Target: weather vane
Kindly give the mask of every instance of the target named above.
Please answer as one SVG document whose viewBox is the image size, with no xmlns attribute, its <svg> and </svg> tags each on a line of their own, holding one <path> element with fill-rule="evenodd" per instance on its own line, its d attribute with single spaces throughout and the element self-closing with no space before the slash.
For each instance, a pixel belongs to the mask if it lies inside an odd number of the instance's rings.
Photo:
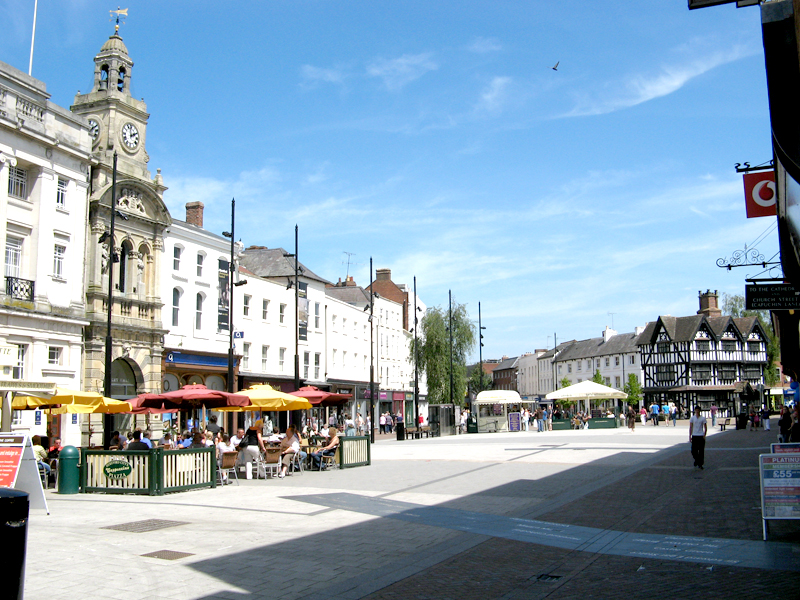
<svg viewBox="0 0 800 600">
<path fill-rule="evenodd" d="M 128 9 L 120 9 L 118 6 L 118 10 L 109 10 L 111 16 L 110 21 L 116 21 L 115 28 L 115 35 L 118 34 L 121 16 L 123 19 L 122 23 L 125 24 L 124 18 L 128 17 Z"/>
</svg>

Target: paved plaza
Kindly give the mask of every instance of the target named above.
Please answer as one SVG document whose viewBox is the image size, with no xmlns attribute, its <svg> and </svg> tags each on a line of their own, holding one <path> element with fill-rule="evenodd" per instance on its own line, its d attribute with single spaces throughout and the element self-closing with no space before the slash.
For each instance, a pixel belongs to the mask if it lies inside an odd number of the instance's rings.
<svg viewBox="0 0 800 600">
<path fill-rule="evenodd" d="M 772 522 L 769 543 L 762 542 L 757 458 L 775 440 L 775 432 L 728 431 L 709 435 L 704 472 L 693 469 L 686 422 L 676 427 L 638 426 L 633 434 L 628 429 L 484 434 L 403 441 L 384 439 L 373 445 L 371 467 L 306 473 L 279 480 L 242 481 L 240 485 L 154 497 L 47 494 L 51 515 L 33 510 L 29 530 L 25 597 L 30 600 L 103 599 L 175 599 L 322 598 L 326 599 L 491 598 L 737 598 L 798 597 L 796 582 L 800 568 L 800 521 Z"/>
</svg>

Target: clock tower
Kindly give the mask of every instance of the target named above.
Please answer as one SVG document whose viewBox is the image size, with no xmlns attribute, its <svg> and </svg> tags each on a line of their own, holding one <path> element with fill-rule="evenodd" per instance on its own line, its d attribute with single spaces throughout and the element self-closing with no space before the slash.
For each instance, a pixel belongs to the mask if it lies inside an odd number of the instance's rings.
<svg viewBox="0 0 800 600">
<path fill-rule="evenodd" d="M 145 102 L 131 97 L 131 81 L 134 64 L 120 35 L 119 24 L 94 58 L 94 76 L 91 92 L 76 95 L 71 111 L 86 118 L 89 126 L 95 163 L 92 168 L 85 268 L 87 319 L 85 338 L 84 388 L 103 392 L 105 376 L 105 339 L 107 332 L 109 286 L 113 297 L 111 312 L 112 364 L 112 396 L 118 398 L 131 397 L 143 392 L 160 392 L 164 328 L 161 323 L 160 268 L 164 245 L 163 234 L 172 221 L 163 199 L 165 187 L 159 170 L 153 179 L 148 169 L 149 157 L 145 149 L 148 114 Z M 113 207 L 115 217 L 114 239 L 110 240 L 110 221 Z M 115 155 L 117 159 L 116 190 L 113 186 Z"/>
</svg>

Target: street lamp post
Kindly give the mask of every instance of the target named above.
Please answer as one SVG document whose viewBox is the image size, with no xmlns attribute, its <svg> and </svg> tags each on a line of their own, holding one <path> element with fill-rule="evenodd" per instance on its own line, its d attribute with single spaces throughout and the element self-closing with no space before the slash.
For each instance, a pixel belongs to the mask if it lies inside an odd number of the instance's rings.
<svg viewBox="0 0 800 600">
<path fill-rule="evenodd" d="M 417 311 L 418 304 L 417 299 L 416 276 L 413 277 L 414 290 L 414 307 L 413 311 L 414 319 L 413 324 L 414 322 L 414 419 L 417 420 L 419 415 L 419 409 L 418 405 L 419 399 L 418 364 L 418 356 L 417 333 L 418 326 Z"/>
<path fill-rule="evenodd" d="M 482 303 L 478 302 L 479 328 L 479 366 L 480 370 L 479 375 L 479 392 L 483 390 L 483 364 L 482 359 L 483 337 L 482 331 L 486 329 L 481 323 L 481 304 Z"/>
<path fill-rule="evenodd" d="M 295 330 L 295 350 L 294 373 L 294 385 L 296 391 L 300 389 L 299 336 L 299 273 L 298 250 L 298 226 L 296 223 L 295 230 L 295 250 L 294 254 L 295 262 L 295 278 L 294 282 L 295 290 L 295 313 L 296 317 Z"/>
<path fill-rule="evenodd" d="M 234 288 L 246 284 L 247 280 L 234 282 L 234 274 L 238 272 L 235 266 L 235 199 L 231 200 L 231 232 L 223 232 L 223 237 L 230 237 L 230 261 L 228 269 L 229 271 L 229 290 L 228 307 L 229 313 L 228 317 L 229 335 L 228 362 L 227 385 L 227 392 L 234 393 L 234 321 L 233 317 L 234 313 Z"/>
<path fill-rule="evenodd" d="M 454 390 L 453 388 L 454 384 L 453 361 L 453 327 L 452 304 L 452 293 L 449 289 L 449 334 L 450 356 L 450 403 L 454 405 Z"/>
<path fill-rule="evenodd" d="M 375 443 L 375 402 L 374 367 L 374 303 L 373 280 L 373 264 L 372 257 L 370 257 L 370 298 L 369 302 L 370 312 L 369 320 L 370 324 L 370 385 L 371 439 L 371 443 Z"/>
<path fill-rule="evenodd" d="M 104 394 L 107 398 L 112 396 L 112 352 L 113 348 L 112 327 L 113 292 L 113 277 L 115 257 L 115 223 L 116 201 L 117 159 L 117 154 L 115 150 L 113 157 L 112 186 L 111 192 L 109 246 L 108 269 L 107 329 L 107 334 L 105 338 L 105 357 Z M 105 449 L 109 449 L 113 425 L 113 416 L 107 413 L 104 417 L 103 445 Z"/>
</svg>

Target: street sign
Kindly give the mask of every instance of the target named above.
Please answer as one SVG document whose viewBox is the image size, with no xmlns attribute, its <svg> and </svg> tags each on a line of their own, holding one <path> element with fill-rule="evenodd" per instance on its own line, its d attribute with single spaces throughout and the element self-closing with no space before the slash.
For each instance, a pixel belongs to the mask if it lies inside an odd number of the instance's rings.
<svg viewBox="0 0 800 600">
<path fill-rule="evenodd" d="M 800 453 L 800 443 L 771 443 L 771 454 L 788 453 Z"/>
<path fill-rule="evenodd" d="M 791 310 L 800 309 L 800 297 L 792 284 L 781 283 L 764 285 L 756 284 L 750 284 L 745 286 L 745 308 L 748 310 Z"/>
<path fill-rule="evenodd" d="M 233 334 L 234 339 L 243 339 L 244 337 L 244 332 L 242 331 L 234 331 L 234 336 Z"/>
<path fill-rule="evenodd" d="M 735 2 L 737 0 L 688 0 L 688 7 L 690 10 L 695 9 L 704 8 L 717 5 Z"/>
<path fill-rule="evenodd" d="M 776 208 L 776 202 L 777 198 L 775 182 L 775 174 L 774 170 L 767 171 L 746 173 L 743 176 L 746 206 L 746 212 L 747 218 L 766 217 L 773 217 L 777 215 Z"/>
</svg>

